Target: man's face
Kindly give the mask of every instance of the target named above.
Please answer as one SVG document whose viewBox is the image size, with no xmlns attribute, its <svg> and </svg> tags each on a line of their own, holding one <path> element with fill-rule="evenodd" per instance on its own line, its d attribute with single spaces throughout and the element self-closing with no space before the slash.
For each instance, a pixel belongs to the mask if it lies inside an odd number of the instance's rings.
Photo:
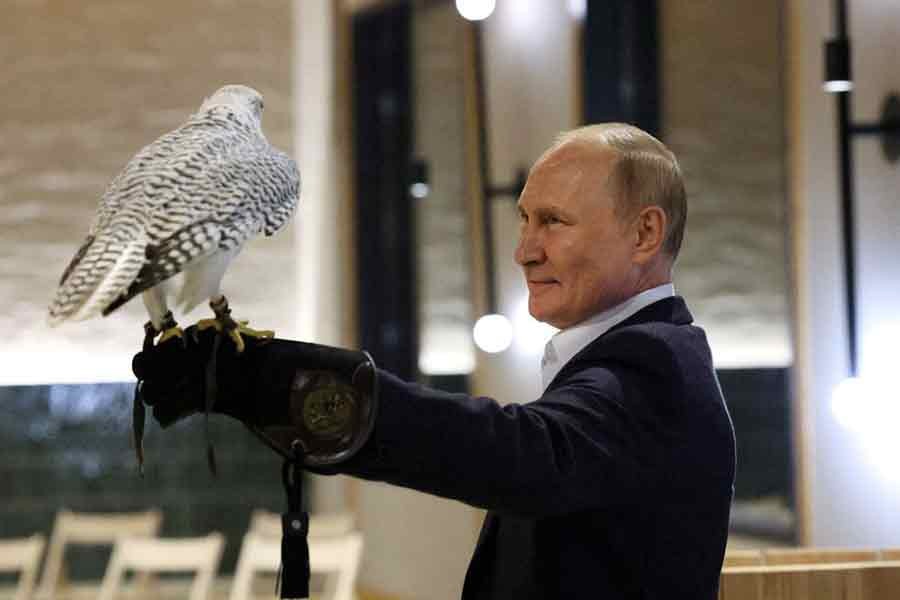
<svg viewBox="0 0 900 600">
<path fill-rule="evenodd" d="M 615 159 L 612 153 L 568 143 L 545 154 L 533 167 L 519 201 L 520 223 L 520 238 L 515 254 L 516 262 L 522 266 L 529 291 L 529 311 L 534 318 L 562 329 L 576 324 L 627 299 L 634 293 L 636 272 L 632 252 L 635 235 L 631 226 L 621 223 L 615 213 L 615 197 L 606 182 Z"/>
</svg>

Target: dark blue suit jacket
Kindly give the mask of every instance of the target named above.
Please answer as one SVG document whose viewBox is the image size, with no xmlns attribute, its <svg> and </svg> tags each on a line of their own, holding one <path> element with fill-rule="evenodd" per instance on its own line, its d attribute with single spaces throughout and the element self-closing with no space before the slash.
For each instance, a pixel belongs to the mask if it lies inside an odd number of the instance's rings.
<svg viewBox="0 0 900 600">
<path fill-rule="evenodd" d="M 357 456 L 338 468 L 342 472 L 404 486 L 489 509 L 464 585 L 463 599 L 628 599 L 711 600 L 716 598 L 734 483 L 735 449 L 731 422 L 717 381 L 704 331 L 691 325 L 692 318 L 682 298 L 676 297 L 655 302 L 595 340 L 569 362 L 535 403 L 501 405 L 492 399 L 445 393 L 402 381 L 386 372 L 380 372 L 380 410 L 373 435 Z"/>
</svg>

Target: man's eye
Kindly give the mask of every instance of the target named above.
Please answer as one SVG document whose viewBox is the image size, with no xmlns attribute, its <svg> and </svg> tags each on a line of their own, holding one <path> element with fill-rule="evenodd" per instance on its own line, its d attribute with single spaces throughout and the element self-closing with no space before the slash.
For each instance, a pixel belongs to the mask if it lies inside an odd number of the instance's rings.
<svg viewBox="0 0 900 600">
<path fill-rule="evenodd" d="M 561 221 L 557 216 L 553 215 L 547 215 L 544 219 L 544 223 L 550 225 L 557 224 L 561 223 Z"/>
</svg>

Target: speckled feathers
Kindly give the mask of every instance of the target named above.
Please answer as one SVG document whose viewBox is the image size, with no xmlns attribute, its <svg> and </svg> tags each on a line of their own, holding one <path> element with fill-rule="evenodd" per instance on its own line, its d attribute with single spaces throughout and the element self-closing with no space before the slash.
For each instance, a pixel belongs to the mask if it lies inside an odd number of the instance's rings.
<svg viewBox="0 0 900 600">
<path fill-rule="evenodd" d="M 261 129 L 262 98 L 256 91 L 244 86 L 225 86 L 212 95 L 184 124 L 141 150 L 111 183 L 102 198 L 88 236 L 64 272 L 48 313 L 51 325 L 69 319 L 79 320 L 113 311 L 138 294 L 151 289 L 179 273 L 185 273 L 184 286 L 192 285 L 191 276 L 205 281 L 203 295 L 216 293 L 226 264 L 249 239 L 261 233 L 271 235 L 283 227 L 293 215 L 299 199 L 300 177 L 295 161 L 269 144 Z M 218 264 L 221 272 L 215 278 L 196 271 L 208 264 Z M 223 262 L 207 260 L 220 252 L 228 259 Z M 195 303 L 198 292 L 188 300 Z M 155 322 L 160 315 L 150 314 Z"/>
</svg>

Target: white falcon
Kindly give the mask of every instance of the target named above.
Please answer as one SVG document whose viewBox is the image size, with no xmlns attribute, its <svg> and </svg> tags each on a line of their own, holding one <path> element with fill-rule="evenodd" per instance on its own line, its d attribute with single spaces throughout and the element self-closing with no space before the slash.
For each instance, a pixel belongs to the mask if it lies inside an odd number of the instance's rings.
<svg viewBox="0 0 900 600">
<path fill-rule="evenodd" d="M 186 312 L 208 298 L 216 318 L 199 322 L 201 327 L 213 326 L 229 333 L 240 351 L 244 345 L 240 335 L 272 335 L 253 330 L 233 320 L 220 287 L 225 270 L 247 240 L 260 233 L 272 236 L 290 220 L 299 200 L 300 176 L 294 160 L 268 143 L 261 129 L 262 97 L 256 90 L 242 85 L 226 85 L 210 96 L 186 122 L 138 152 L 106 189 L 87 237 L 65 270 L 48 311 L 50 324 L 108 314 L 140 293 L 149 312 L 148 334 L 162 334 L 160 341 L 182 334 L 169 311 L 167 298 L 174 293 L 176 305 Z M 179 290 L 171 278 L 183 272 Z"/>
</svg>

